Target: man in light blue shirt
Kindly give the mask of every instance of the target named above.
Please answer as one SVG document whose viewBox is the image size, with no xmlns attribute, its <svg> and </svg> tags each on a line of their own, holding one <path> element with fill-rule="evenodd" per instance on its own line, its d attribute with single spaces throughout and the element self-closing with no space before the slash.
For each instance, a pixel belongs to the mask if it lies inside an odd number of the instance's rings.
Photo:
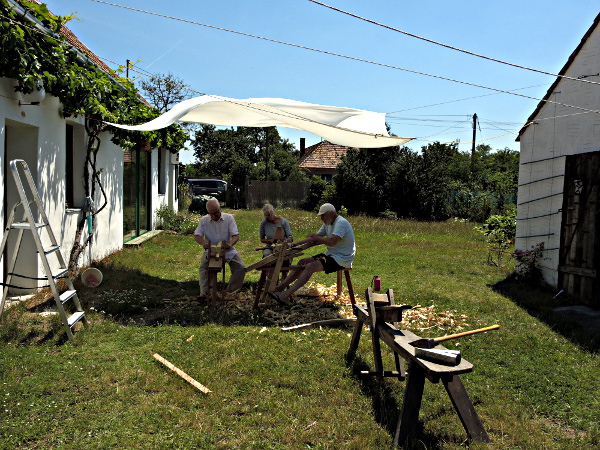
<svg viewBox="0 0 600 450">
<path fill-rule="evenodd" d="M 270 297 L 283 304 L 291 304 L 289 299 L 292 294 L 307 283 L 313 274 L 320 271 L 331 273 L 351 267 L 356 251 L 354 232 L 352 227 L 348 221 L 338 214 L 334 206 L 328 202 L 320 207 L 318 215 L 323 222 L 321 229 L 316 233 L 309 234 L 306 239 L 291 245 L 296 246 L 307 244 L 311 246 L 322 244 L 327 246 L 327 252 L 299 260 L 298 264 L 304 266 L 304 270 L 294 271 L 287 277 L 272 291 L 267 293 Z"/>
<path fill-rule="evenodd" d="M 221 211 L 219 203 L 216 199 L 212 199 L 207 202 L 206 207 L 208 214 L 201 218 L 199 224 L 194 233 L 194 237 L 197 243 L 205 248 L 205 250 L 201 258 L 201 263 L 199 271 L 200 277 L 199 285 L 200 291 L 199 301 L 206 301 L 209 287 L 208 272 L 209 254 L 208 250 L 211 244 L 215 246 L 219 241 L 223 242 L 222 247 L 226 249 L 225 259 L 228 263 L 232 273 L 228 285 L 227 292 L 237 292 L 242 286 L 245 275 L 245 265 L 241 257 L 234 246 L 239 240 L 239 232 L 234 218 L 231 214 L 223 213 Z"/>
</svg>

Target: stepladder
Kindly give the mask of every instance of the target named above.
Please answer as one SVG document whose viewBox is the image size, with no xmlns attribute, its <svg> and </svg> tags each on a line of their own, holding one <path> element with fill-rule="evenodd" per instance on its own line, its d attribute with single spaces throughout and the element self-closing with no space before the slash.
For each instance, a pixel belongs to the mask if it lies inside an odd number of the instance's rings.
<svg viewBox="0 0 600 450">
<path fill-rule="evenodd" d="M 49 287 L 55 300 L 56 308 L 69 340 L 74 341 L 74 328 L 77 323 L 87 324 L 86 317 L 58 243 L 45 212 L 34 180 L 27 164 L 24 160 L 16 159 L 10 162 L 10 170 L 15 183 L 19 198 L 11 210 L 5 224 L 0 251 L 0 262 L 4 263 L 5 268 L 2 297 L 0 301 L 0 318 L 1 318 L 10 289 L 36 289 L 42 287 Z M 37 266 L 41 265 L 44 277 L 30 276 L 17 273 L 19 254 L 23 252 L 23 248 L 31 248 L 31 239 L 35 247 Z M 38 280 L 47 280 L 47 286 L 37 286 Z M 36 285 L 31 286 L 32 280 Z"/>
</svg>

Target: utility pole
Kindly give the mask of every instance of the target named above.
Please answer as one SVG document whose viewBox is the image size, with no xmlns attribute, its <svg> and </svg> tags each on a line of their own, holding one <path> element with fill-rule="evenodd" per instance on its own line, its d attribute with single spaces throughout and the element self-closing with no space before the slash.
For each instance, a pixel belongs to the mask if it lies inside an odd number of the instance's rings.
<svg viewBox="0 0 600 450">
<path fill-rule="evenodd" d="M 126 62 L 126 78 L 129 78 L 129 70 L 130 60 L 127 59 Z"/>
<path fill-rule="evenodd" d="M 476 137 L 476 130 L 477 118 L 477 114 L 473 114 L 473 132 L 472 139 L 471 160 L 471 174 L 473 177 L 475 162 L 475 153 L 476 143 L 475 145 Z"/>
</svg>

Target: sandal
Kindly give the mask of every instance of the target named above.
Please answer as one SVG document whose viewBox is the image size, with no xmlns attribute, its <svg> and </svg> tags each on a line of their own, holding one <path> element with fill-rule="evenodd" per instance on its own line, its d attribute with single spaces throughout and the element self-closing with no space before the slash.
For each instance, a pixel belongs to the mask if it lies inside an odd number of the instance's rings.
<svg viewBox="0 0 600 450">
<path fill-rule="evenodd" d="M 278 293 L 274 291 L 267 291 L 267 295 L 278 302 L 278 303 L 282 305 L 289 306 L 292 304 L 286 300 L 283 300 L 283 299 L 279 297 Z"/>
</svg>

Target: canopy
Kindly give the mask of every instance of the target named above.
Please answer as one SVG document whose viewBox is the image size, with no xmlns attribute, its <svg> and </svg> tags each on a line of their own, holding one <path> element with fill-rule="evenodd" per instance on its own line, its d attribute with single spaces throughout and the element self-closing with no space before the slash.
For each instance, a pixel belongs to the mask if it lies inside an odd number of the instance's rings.
<svg viewBox="0 0 600 450">
<path fill-rule="evenodd" d="M 271 98 L 236 99 L 211 95 L 204 95 L 186 100 L 176 105 L 170 110 L 152 121 L 139 125 L 122 125 L 111 123 L 115 127 L 131 130 L 150 131 L 166 127 L 178 121 L 227 126 L 263 127 L 278 126 L 304 130 L 319 136 L 332 143 L 345 146 L 363 148 L 376 148 L 402 145 L 413 139 L 389 136 L 385 124 L 385 114 L 349 108 L 320 105 L 285 99 Z"/>
</svg>

